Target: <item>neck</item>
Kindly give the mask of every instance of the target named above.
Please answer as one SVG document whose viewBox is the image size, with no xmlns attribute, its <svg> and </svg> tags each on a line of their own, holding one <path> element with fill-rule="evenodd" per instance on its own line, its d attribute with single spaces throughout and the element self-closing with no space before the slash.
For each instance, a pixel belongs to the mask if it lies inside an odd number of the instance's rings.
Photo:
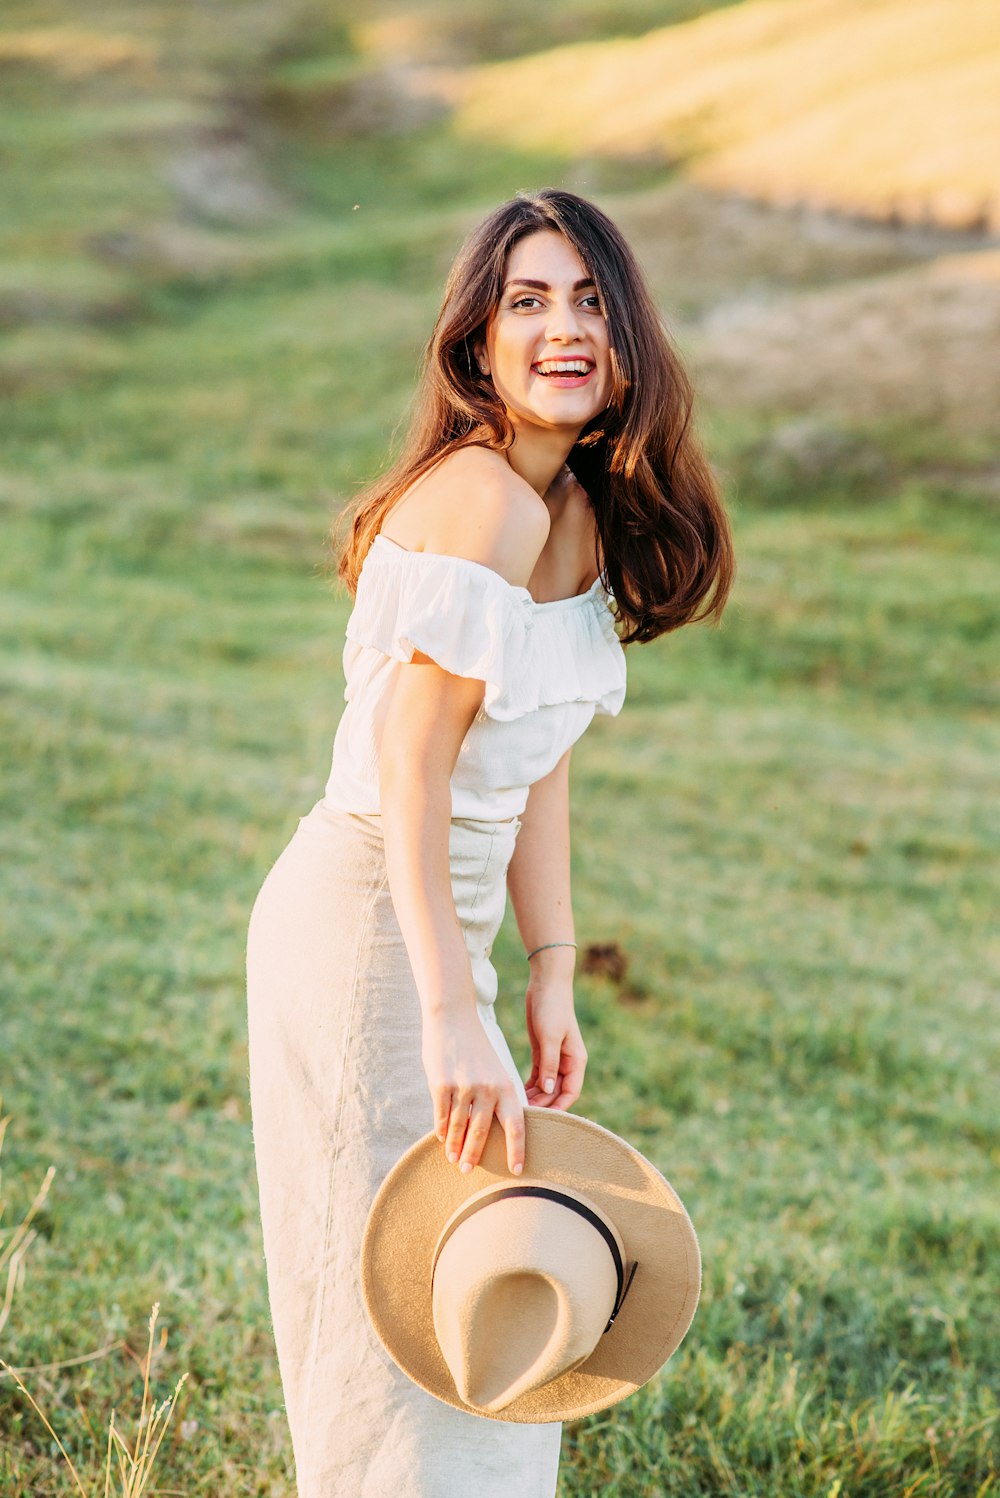
<svg viewBox="0 0 1000 1498">
<path fill-rule="evenodd" d="M 543 498 L 562 468 L 579 435 L 577 430 L 564 428 L 554 429 L 524 428 L 515 425 L 515 439 L 505 455 L 511 467 Z"/>
</svg>

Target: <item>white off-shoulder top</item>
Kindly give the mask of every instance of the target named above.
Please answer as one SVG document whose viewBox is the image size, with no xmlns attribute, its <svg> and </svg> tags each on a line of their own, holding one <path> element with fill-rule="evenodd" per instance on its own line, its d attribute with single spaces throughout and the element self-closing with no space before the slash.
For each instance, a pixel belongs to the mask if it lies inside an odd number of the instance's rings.
<svg viewBox="0 0 1000 1498">
<path fill-rule="evenodd" d="M 410 551 L 379 533 L 363 560 L 343 651 L 346 704 L 334 740 L 332 765 L 323 800 L 329 807 L 365 813 L 379 813 L 379 707 L 397 669 L 419 649 L 450 673 L 485 681 L 484 700 L 461 746 L 451 781 L 453 817 L 503 821 L 524 811 L 530 786 L 550 772 L 597 714 L 617 715 L 627 692 L 625 652 L 616 634 L 609 593 L 599 577 L 584 594 L 537 604 L 526 587 L 511 584 L 492 568 L 468 559 L 439 553 Z"/>
</svg>

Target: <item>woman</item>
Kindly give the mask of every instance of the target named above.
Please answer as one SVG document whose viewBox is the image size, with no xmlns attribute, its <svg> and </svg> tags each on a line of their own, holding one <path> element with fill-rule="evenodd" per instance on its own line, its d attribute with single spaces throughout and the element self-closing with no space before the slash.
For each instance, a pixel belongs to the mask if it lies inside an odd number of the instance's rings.
<svg viewBox="0 0 1000 1498">
<path fill-rule="evenodd" d="M 355 600 L 343 653 L 347 686 L 327 789 L 270 871 L 254 907 L 247 946 L 251 1101 L 270 1303 L 301 1498 L 551 1498 L 556 1486 L 561 1427 L 488 1420 L 437 1401 L 406 1378 L 385 1353 L 364 1312 L 357 1272 L 362 1229 L 375 1189 L 406 1148 L 432 1128 L 456 1170 L 474 1169 L 495 1115 L 503 1128 L 511 1174 L 524 1166 L 524 1105 L 569 1109 L 581 1094 L 587 1055 L 572 1003 L 575 945 L 569 878 L 568 777 L 571 748 L 596 713 L 617 714 L 625 696 L 624 646 L 722 611 L 734 572 L 730 532 L 714 481 L 690 427 L 691 390 L 626 241 L 599 208 L 568 192 L 549 190 L 505 202 L 470 236 L 455 262 L 427 353 L 418 406 L 399 462 L 360 498 L 338 568 Z M 493 1013 L 498 978 L 489 958 L 509 893 L 530 966 L 525 1009 L 533 1064 L 523 1083 Z"/>
</svg>

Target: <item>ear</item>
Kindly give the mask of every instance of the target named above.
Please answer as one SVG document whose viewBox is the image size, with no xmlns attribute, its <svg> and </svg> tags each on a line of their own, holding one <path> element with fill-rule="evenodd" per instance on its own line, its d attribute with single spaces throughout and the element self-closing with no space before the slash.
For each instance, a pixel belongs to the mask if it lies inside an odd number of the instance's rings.
<svg viewBox="0 0 1000 1498">
<path fill-rule="evenodd" d="M 473 355 L 476 363 L 481 374 L 487 378 L 490 374 L 490 364 L 485 340 L 480 339 L 473 346 Z"/>
</svg>

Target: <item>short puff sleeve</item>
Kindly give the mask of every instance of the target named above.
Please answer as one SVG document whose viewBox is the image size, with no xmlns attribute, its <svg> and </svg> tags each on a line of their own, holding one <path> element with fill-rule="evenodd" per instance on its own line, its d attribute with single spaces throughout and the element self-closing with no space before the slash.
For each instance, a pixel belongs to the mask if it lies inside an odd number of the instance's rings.
<svg viewBox="0 0 1000 1498">
<path fill-rule="evenodd" d="M 370 646 L 394 660 L 409 662 L 415 650 L 424 653 L 449 673 L 485 681 L 484 710 L 491 717 L 502 721 L 517 718 L 537 706 L 537 690 L 532 694 L 530 593 L 509 583 L 493 569 L 464 558 L 435 553 L 411 552 L 376 537 L 359 576 L 353 609 L 346 627 L 346 638 L 359 645 Z"/>
</svg>

